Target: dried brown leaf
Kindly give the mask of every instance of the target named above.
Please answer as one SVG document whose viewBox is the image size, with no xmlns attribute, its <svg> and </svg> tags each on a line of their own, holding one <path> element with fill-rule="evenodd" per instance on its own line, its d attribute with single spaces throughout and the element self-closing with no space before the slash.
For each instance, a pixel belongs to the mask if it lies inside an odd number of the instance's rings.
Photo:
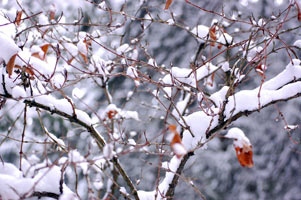
<svg viewBox="0 0 301 200">
<path fill-rule="evenodd" d="M 16 54 L 12 56 L 6 66 L 6 69 L 9 75 L 9 77 L 12 75 L 15 61 L 15 59 L 17 55 L 18 54 Z"/>
<path fill-rule="evenodd" d="M 163 9 L 167 10 L 171 4 L 173 0 L 167 0 L 165 6 L 165 8 Z"/>
</svg>

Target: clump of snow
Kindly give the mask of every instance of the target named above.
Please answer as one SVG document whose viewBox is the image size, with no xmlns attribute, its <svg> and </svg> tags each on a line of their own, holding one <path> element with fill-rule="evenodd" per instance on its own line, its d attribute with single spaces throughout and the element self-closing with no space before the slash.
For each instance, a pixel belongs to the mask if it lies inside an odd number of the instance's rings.
<svg viewBox="0 0 301 200">
<path fill-rule="evenodd" d="M 175 23 L 173 19 L 168 19 L 167 21 L 168 25 L 174 25 Z"/>
<path fill-rule="evenodd" d="M 139 199 L 144 200 L 154 200 L 155 198 L 155 193 L 156 195 L 155 191 L 148 191 L 138 190 L 137 192 Z"/>
<path fill-rule="evenodd" d="M 113 150 L 113 146 L 110 142 L 109 144 L 106 144 L 103 149 L 103 154 L 106 159 L 111 160 L 113 157 L 115 153 Z"/>
<path fill-rule="evenodd" d="M 209 27 L 204 25 L 199 25 L 195 27 L 191 30 L 191 34 L 192 32 L 193 34 L 198 36 L 199 37 L 203 39 L 208 36 L 209 32 Z"/>
<path fill-rule="evenodd" d="M 297 48 L 301 48 L 301 40 L 296 40 L 293 45 L 294 46 L 299 47 Z"/>
<path fill-rule="evenodd" d="M 51 140 L 57 144 L 58 146 L 57 150 L 58 149 L 60 151 L 66 148 L 65 144 L 63 140 L 58 138 L 53 134 L 47 131 L 47 129 L 45 128 L 48 133 L 48 135 L 51 139 Z"/>
<path fill-rule="evenodd" d="M 71 54 L 71 56 L 75 57 L 76 56 L 77 56 L 79 50 L 77 46 L 71 43 L 65 43 L 62 45 L 66 48 L 63 50 L 67 50 L 67 52 Z"/>
<path fill-rule="evenodd" d="M 96 190 L 99 190 L 103 188 L 104 184 L 102 180 L 98 180 L 93 182 L 93 186 L 94 186 Z"/>
<path fill-rule="evenodd" d="M 116 49 L 117 54 L 121 54 L 119 55 L 126 53 L 131 50 L 133 49 L 129 46 L 130 45 L 126 43 L 122 45 Z"/>
<path fill-rule="evenodd" d="M 101 58 L 97 55 L 93 55 L 92 58 L 92 62 L 94 67 L 96 71 L 97 72 L 103 76 L 104 77 L 106 77 L 109 73 L 107 65 L 107 62 Z M 94 69 L 91 69 L 91 65 L 89 65 L 89 69 L 92 71 L 94 71 Z"/>
<path fill-rule="evenodd" d="M 183 85 L 183 83 L 188 85 L 192 87 L 196 87 L 196 81 L 199 81 L 207 76 L 208 76 L 218 69 L 218 67 L 210 63 L 206 63 L 205 65 L 201 66 L 194 71 L 191 69 L 175 67 L 172 67 L 169 74 L 162 78 L 163 83 L 171 85 L 171 86 L 175 84 Z M 164 87 L 164 89 L 168 96 L 171 96 L 171 87 Z M 196 73 L 196 77 L 195 79 L 195 75 Z"/>
<path fill-rule="evenodd" d="M 16 33 L 16 29 L 13 23 L 12 23 L 6 18 L 2 15 L 2 11 L 0 14 L 0 33 L 7 36 L 7 37 L 11 39 L 12 38 L 14 38 Z M 1 41 L 0 45 L 2 43 Z"/>
<path fill-rule="evenodd" d="M 224 62 L 221 67 L 224 72 L 230 71 L 229 62 Z"/>
<path fill-rule="evenodd" d="M 232 44 L 233 40 L 232 36 L 231 36 L 227 33 L 222 33 L 218 35 L 218 39 L 217 42 L 222 44 L 227 45 Z"/>
<path fill-rule="evenodd" d="M 187 106 L 191 95 L 189 94 L 183 99 L 185 100 L 179 101 L 176 103 L 176 108 L 178 109 L 174 109 L 172 112 L 172 113 L 176 118 L 180 119 L 180 116 L 183 114 L 184 110 Z"/>
<path fill-rule="evenodd" d="M 25 195 L 25 194 L 29 195 L 32 193 L 31 189 L 34 185 L 34 181 L 32 179 L 26 178 L 19 178 L 12 176 L 0 173 L 0 195 L 1 199 L 6 200 L 19 200 L 21 196 Z"/>
<path fill-rule="evenodd" d="M 148 64 L 153 66 L 158 67 L 158 66 L 156 62 L 153 58 L 151 58 L 148 60 Z"/>
<path fill-rule="evenodd" d="M 234 127 L 229 130 L 225 136 L 225 137 L 229 138 L 234 139 L 234 145 L 237 147 L 243 148 L 243 144 L 246 144 L 250 146 L 251 144 L 248 138 L 247 138 L 242 130 L 236 127 Z"/>
<path fill-rule="evenodd" d="M 86 44 L 85 43 L 83 39 L 81 39 L 77 44 L 78 51 L 80 51 L 83 55 L 87 55 L 88 53 L 88 49 Z"/>
<path fill-rule="evenodd" d="M 138 78 L 138 74 L 136 69 L 134 67 L 130 66 L 127 68 L 127 70 L 126 74 L 134 79 Z"/>
<path fill-rule="evenodd" d="M 6 64 L 8 63 L 11 57 L 19 52 L 20 50 L 19 48 L 11 38 L 5 34 L 1 32 L 0 33 L 0 53 L 1 51 L 0 58 L 0 63 L 4 60 Z"/>
<path fill-rule="evenodd" d="M 57 166 L 53 166 L 49 168 L 44 168 L 39 170 L 38 174 L 34 177 L 35 182 L 37 183 L 35 187 L 35 190 L 41 192 L 47 191 L 50 192 L 58 194 L 60 193 L 59 187 L 60 187 L 61 171 L 59 167 Z"/>
<path fill-rule="evenodd" d="M 227 86 L 222 87 L 218 92 L 217 92 L 211 95 L 210 98 L 215 104 L 219 109 L 222 105 L 225 99 L 227 93 L 229 89 L 229 87 Z"/>
<path fill-rule="evenodd" d="M 17 169 L 13 164 L 7 163 L 1 163 L 0 166 L 0 174 L 4 174 L 12 176 L 17 178 L 21 178 L 22 176 L 22 172 Z"/>
<path fill-rule="evenodd" d="M 80 99 L 85 95 L 86 91 L 84 89 L 80 89 L 76 87 L 72 90 L 72 96 L 75 98 L 79 98 Z"/>
<path fill-rule="evenodd" d="M 14 98 L 20 98 L 25 97 L 27 96 L 25 91 L 24 88 L 23 88 L 19 86 L 15 86 L 12 90 L 11 93 Z"/>
</svg>

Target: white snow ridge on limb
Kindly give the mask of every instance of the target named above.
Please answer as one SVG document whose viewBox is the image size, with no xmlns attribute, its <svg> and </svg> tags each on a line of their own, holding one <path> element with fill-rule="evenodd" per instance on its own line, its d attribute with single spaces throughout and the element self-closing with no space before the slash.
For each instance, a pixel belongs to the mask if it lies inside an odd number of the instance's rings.
<svg viewBox="0 0 301 200">
<path fill-rule="evenodd" d="M 252 146 L 249 140 L 241 129 L 234 127 L 236 128 L 231 128 L 225 136 L 227 138 L 235 139 L 234 140 L 233 144 L 236 151 L 236 153 L 238 160 L 241 165 L 241 166 L 250 168 L 253 167 L 253 161 L 252 157 L 253 153 L 252 150 Z"/>
</svg>

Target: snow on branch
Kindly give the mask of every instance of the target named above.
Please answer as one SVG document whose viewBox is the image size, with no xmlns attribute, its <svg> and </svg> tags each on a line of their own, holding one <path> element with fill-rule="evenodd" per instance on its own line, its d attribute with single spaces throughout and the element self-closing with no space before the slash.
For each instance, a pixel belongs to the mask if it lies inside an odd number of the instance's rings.
<svg viewBox="0 0 301 200">
<path fill-rule="evenodd" d="M 276 102 L 284 101 L 301 96 L 301 69 L 300 60 L 294 59 L 293 64 L 289 63 L 283 71 L 273 78 L 264 83 L 261 89 L 259 87 L 252 90 L 242 90 L 233 94 L 229 97 L 223 114 L 226 116 L 223 122 L 219 122 L 220 108 L 214 107 L 212 109 L 213 112 L 211 116 L 201 111 L 194 112 L 184 118 L 190 129 L 196 137 L 192 137 L 188 130 L 185 130 L 183 134 L 182 142 L 187 150 L 193 152 L 196 148 L 203 147 L 212 138 L 206 139 L 208 134 L 212 135 L 223 128 L 223 127 L 240 117 L 245 113 L 249 114 Z M 144 191 L 138 191 L 138 194 L 141 199 L 150 200 L 155 199 L 155 195 L 158 195 L 157 199 L 164 199 L 170 188 L 171 184 L 176 177 L 178 177 L 177 173 L 178 169 L 186 163 L 187 159 L 185 158 L 190 156 L 188 153 L 185 157 L 181 158 L 174 156 L 173 157 L 168 164 L 169 168 L 165 175 L 165 177 L 160 184 L 157 191 L 146 192 Z M 213 95 L 219 97 L 222 102 L 226 100 L 224 88 Z M 222 93 L 219 96 L 218 93 Z"/>
</svg>

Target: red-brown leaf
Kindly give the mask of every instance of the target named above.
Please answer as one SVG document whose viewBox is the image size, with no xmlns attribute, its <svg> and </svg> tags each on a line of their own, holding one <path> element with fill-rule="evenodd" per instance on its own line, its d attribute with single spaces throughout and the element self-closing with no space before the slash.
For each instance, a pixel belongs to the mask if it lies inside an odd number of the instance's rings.
<svg viewBox="0 0 301 200">
<path fill-rule="evenodd" d="M 16 16 L 15 23 L 16 25 L 20 25 L 22 15 L 22 11 L 18 11 Z"/>
<path fill-rule="evenodd" d="M 40 47 L 44 53 L 42 60 L 43 59 L 44 61 L 49 47 L 50 45 L 51 44 L 46 44 Z"/>
<path fill-rule="evenodd" d="M 235 147 L 236 153 L 238 160 L 241 165 L 241 166 L 245 167 L 252 168 L 254 164 L 253 163 L 252 154 L 253 156 L 252 147 L 253 146 L 243 146 L 243 148 L 237 147 Z"/>
<path fill-rule="evenodd" d="M 82 53 L 79 51 L 79 53 L 83 59 L 86 64 L 88 64 L 88 60 L 87 56 Z"/>
<path fill-rule="evenodd" d="M 169 129 L 174 135 L 172 140 L 170 144 L 171 147 L 173 151 L 177 158 L 180 158 L 187 153 L 187 152 L 183 144 L 182 145 L 182 141 L 180 135 L 176 130 L 176 126 L 174 125 L 169 125 Z"/>
<path fill-rule="evenodd" d="M 212 40 L 210 44 L 211 46 L 215 46 L 216 40 L 217 40 L 216 33 L 216 26 L 215 25 L 213 26 L 209 29 L 209 36 L 211 40 Z"/>
<path fill-rule="evenodd" d="M 297 10 L 298 16 L 297 14 L 298 21 L 300 21 L 301 23 L 301 13 L 300 8 L 297 2 L 295 2 L 296 4 Z"/>
<path fill-rule="evenodd" d="M 170 6 L 173 0 L 167 0 L 165 6 L 165 8 L 163 9 L 167 10 Z"/>
<path fill-rule="evenodd" d="M 9 75 L 9 78 L 12 74 L 13 70 L 16 56 L 18 55 L 16 54 L 12 56 L 6 66 L 6 69 Z"/>
</svg>

